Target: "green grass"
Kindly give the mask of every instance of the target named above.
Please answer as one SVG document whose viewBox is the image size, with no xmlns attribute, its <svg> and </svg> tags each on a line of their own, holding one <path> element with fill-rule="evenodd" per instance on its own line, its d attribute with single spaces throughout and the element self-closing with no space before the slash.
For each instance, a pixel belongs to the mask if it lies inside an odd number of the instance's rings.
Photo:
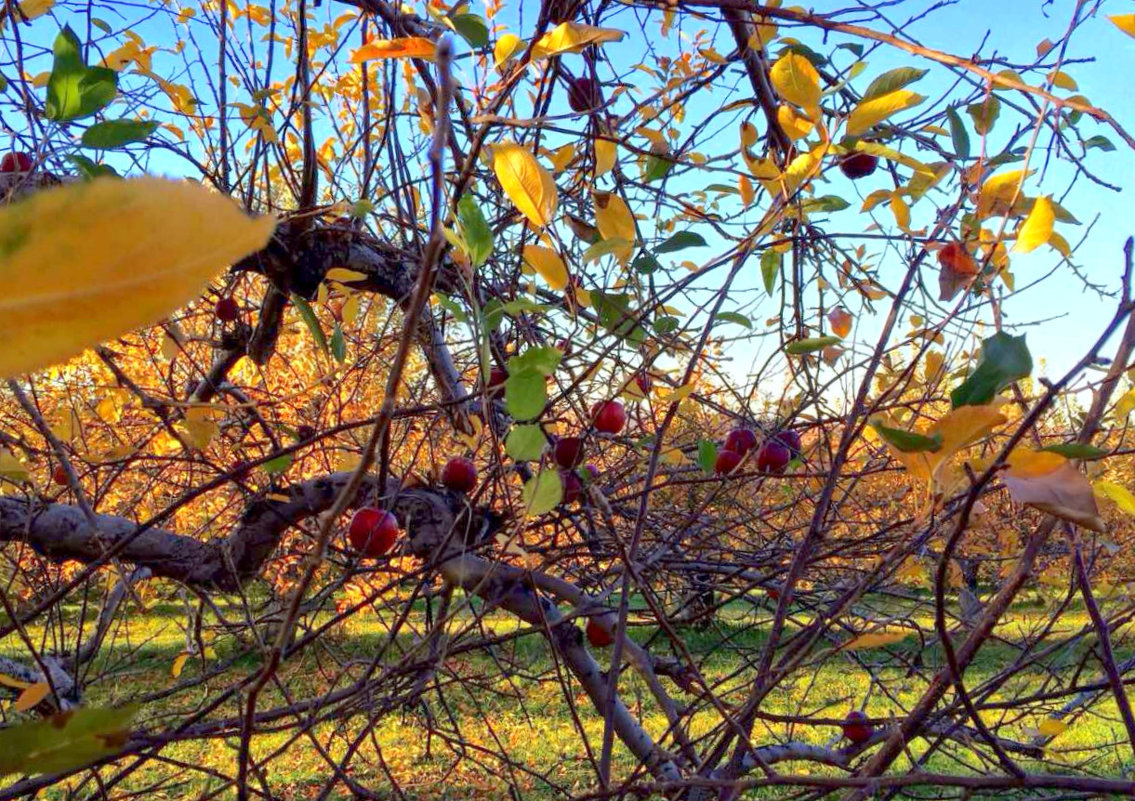
<svg viewBox="0 0 1135 801">
<path fill-rule="evenodd" d="M 377 792 L 389 792 L 393 775 L 405 799 L 506 798 L 505 784 L 515 786 L 523 798 L 550 799 L 596 787 L 596 776 L 542 637 L 527 634 L 494 647 L 498 659 L 518 667 L 512 675 L 502 675 L 500 663 L 481 651 L 451 656 L 441 676 L 446 685 L 444 706 L 435 691 L 427 691 L 424 704 L 394 709 L 378 719 L 351 763 L 351 777 Z M 777 689 L 761 707 L 766 713 L 839 716 L 861 701 L 876 676 L 868 713 L 881 717 L 910 706 L 923 691 L 925 678 L 942 662 L 939 648 L 924 651 L 922 673 L 912 677 L 882 649 L 833 654 L 801 669 L 794 680 Z M 131 611 L 94 668 L 105 675 L 90 687 L 85 700 L 91 705 L 114 704 L 176 685 L 170 667 L 185 646 L 183 606 L 156 603 L 143 614 Z M 307 699 L 343 686 L 388 640 L 389 628 L 373 614 L 357 615 L 330 632 L 327 640 L 281 666 L 280 683 L 297 699 Z M 713 630 L 683 631 L 683 639 L 709 681 L 724 681 L 717 694 L 727 703 L 741 703 L 753 672 L 738 669 L 758 655 L 767 634 L 747 605 L 733 604 L 721 613 Z M 1098 775 L 1118 776 L 1131 769 L 1130 746 L 1125 746 L 1113 701 L 1100 702 L 1051 745 L 1043 763 L 1020 760 L 1026 771 L 1082 769 Z M 332 771 L 309 739 L 285 730 L 258 734 L 252 748 L 258 760 L 284 748 L 267 766 L 267 780 L 277 798 L 313 798 Z M 261 655 L 244 651 L 234 639 L 222 636 L 214 642 L 217 656 L 203 667 L 234 659 L 227 673 L 189 690 L 147 704 L 141 719 L 155 722 L 165 714 L 173 721 L 261 666 Z M 1003 641 L 987 643 L 966 675 L 969 687 L 1009 665 L 1018 656 L 1017 643 L 1049 618 L 1043 600 L 1019 605 L 996 632 Z M 175 782 L 146 794 L 151 798 L 196 798 L 222 785 L 201 772 L 155 763 L 135 773 L 121 788 L 141 789 L 160 777 Z M 184 764 L 234 773 L 236 737 L 170 744 L 161 754 Z M 1043 688 L 1051 673 L 1072 671 L 1085 646 L 1077 644 L 1058 649 L 1041 665 L 1031 666 L 1000 689 L 999 699 Z M 352 718 L 317 724 L 312 732 L 336 761 L 368 721 L 365 705 Z M 758 721 L 753 740 L 759 744 L 795 739 L 816 743 L 830 743 L 839 732 L 833 727 L 795 726 Z M 654 735 L 667 728 L 644 683 L 630 670 L 619 684 L 626 702 Z M 570 688 L 584 733 L 597 759 L 604 725 L 577 684 Z M 933 756 L 925 768 L 946 772 L 979 771 L 981 763 L 963 747 Z M 1039 713 L 1015 718 L 989 714 L 988 724 L 1005 723 L 998 732 L 1025 740 L 1024 728 L 1040 723 Z M 1089 621 L 1081 609 L 1067 610 L 1045 644 L 1059 643 Z M 517 630 L 517 622 L 507 615 L 492 613 L 483 620 L 484 632 L 504 635 Z M 711 709 L 695 716 L 691 736 L 707 734 L 719 718 Z M 801 762 L 780 765 L 784 773 L 828 774 L 832 769 Z M 269 709 L 285 701 L 279 686 L 268 685 L 257 708 Z M 615 750 L 615 775 L 626 776 L 635 760 L 619 745 Z M 931 608 L 923 606 L 909 616 L 926 632 L 932 632 Z M 386 662 L 415 644 L 411 632 L 398 636 Z M 216 711 L 215 717 L 239 716 L 242 707 L 232 700 Z M 200 675 L 203 663 L 195 658 L 186 664 L 181 680 Z M 15 637 L 0 646 L 4 655 L 21 656 L 23 651 Z M 919 651 L 913 637 L 894 650 L 910 659 Z M 638 626 L 633 636 L 644 643 L 658 632 Z M 419 604 L 409 623 L 420 631 L 424 621 Z M 666 678 L 663 682 L 680 702 L 689 699 Z M 660 638 L 652 646 L 661 654 L 669 650 Z M 57 787 L 42 797 L 65 798 Z M 1094 678 L 1098 667 L 1092 664 L 1083 679 Z M 331 797 L 347 796 L 341 783 Z M 474 616 L 465 610 L 460 618 L 471 623 Z M 431 724 L 441 736 L 427 735 Z M 238 607 L 224 612 L 238 618 Z"/>
</svg>

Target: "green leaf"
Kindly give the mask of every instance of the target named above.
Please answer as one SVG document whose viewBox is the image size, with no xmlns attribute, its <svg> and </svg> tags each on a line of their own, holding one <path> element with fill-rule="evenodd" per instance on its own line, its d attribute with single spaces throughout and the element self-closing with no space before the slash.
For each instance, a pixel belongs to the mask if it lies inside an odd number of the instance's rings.
<svg viewBox="0 0 1135 801">
<path fill-rule="evenodd" d="M 1100 135 L 1095 135 L 1083 141 L 1083 145 L 1085 150 L 1096 148 L 1106 152 L 1115 151 L 1115 146 L 1106 136 Z"/>
<path fill-rule="evenodd" d="M 486 47 L 489 43 L 489 32 L 485 21 L 479 16 L 472 14 L 461 14 L 450 18 L 455 29 L 471 46 L 478 49 Z"/>
<path fill-rule="evenodd" d="M 653 325 L 653 330 L 659 335 L 664 336 L 670 334 L 679 329 L 680 321 L 678 318 L 671 316 L 664 316 L 656 319 Z"/>
<path fill-rule="evenodd" d="M 965 159 L 969 158 L 970 152 L 970 143 L 968 134 L 963 121 L 954 106 L 949 106 L 946 111 L 950 128 L 952 143 L 955 153 L 960 158 Z"/>
<path fill-rule="evenodd" d="M 641 326 L 635 325 L 634 318 L 638 315 L 632 309 L 630 296 L 622 293 L 607 293 L 596 291 L 591 293 L 594 308 L 602 325 L 613 334 L 637 346 L 643 343 L 646 335 Z"/>
<path fill-rule="evenodd" d="M 840 197 L 831 195 L 827 195 L 807 200 L 802 205 L 802 209 L 806 212 L 831 212 L 843 210 L 849 207 L 850 204 L 844 199 Z"/>
<path fill-rule="evenodd" d="M 620 237 L 613 237 L 615 238 L 601 240 L 592 245 L 585 250 L 581 257 L 584 264 L 592 262 L 628 246 L 628 241 Z"/>
<path fill-rule="evenodd" d="M 52 71 L 47 84 L 47 99 L 45 107 L 45 116 L 52 121 L 68 121 L 87 117 L 99 111 L 114 99 L 117 93 L 117 73 L 110 69 L 101 67 L 90 68 L 85 65 L 80 54 L 81 43 L 70 27 L 66 26 L 60 32 L 54 42 L 54 59 Z"/>
<path fill-rule="evenodd" d="M 454 300 L 448 296 L 442 293 L 436 293 L 434 297 L 438 304 L 452 315 L 455 320 L 462 323 L 468 322 L 468 316 L 460 305 Z"/>
<path fill-rule="evenodd" d="M 980 135 L 986 135 L 992 130 L 1000 112 L 1000 100 L 994 95 L 989 95 L 984 101 L 968 105 L 967 112 L 973 120 L 976 132 Z"/>
<path fill-rule="evenodd" d="M 107 34 L 113 34 L 113 29 L 108 23 L 101 19 L 96 17 L 91 17 L 91 23 Z"/>
<path fill-rule="evenodd" d="M 507 367 L 510 373 L 519 373 L 530 371 L 539 373 L 542 377 L 552 375 L 559 366 L 563 353 L 556 347 L 549 345 L 531 347 L 522 353 L 508 359 Z"/>
<path fill-rule="evenodd" d="M 942 435 L 938 432 L 931 437 L 887 426 L 878 421 L 872 420 L 870 425 L 884 440 L 901 452 L 936 452 L 942 448 Z"/>
<path fill-rule="evenodd" d="M 329 344 L 331 353 L 337 362 L 342 363 L 345 361 L 346 353 L 346 345 L 343 331 L 339 323 L 335 322 L 331 339 Z"/>
<path fill-rule="evenodd" d="M 990 403 L 999 392 L 1010 384 L 1031 374 L 1033 365 L 1024 334 L 1016 338 L 1000 331 L 982 342 L 980 357 L 974 371 L 950 394 L 953 408 L 969 405 L 984 405 Z"/>
<path fill-rule="evenodd" d="M 777 278 L 781 269 L 782 259 L 781 254 L 771 249 L 767 249 L 762 252 L 760 260 L 762 279 L 765 288 L 770 297 L 773 295 Z"/>
<path fill-rule="evenodd" d="M 717 445 L 714 441 L 702 439 L 698 443 L 698 462 L 703 472 L 709 475 L 714 474 L 716 465 L 717 453 Z"/>
<path fill-rule="evenodd" d="M 637 272 L 641 274 L 649 274 L 662 267 L 654 256 L 648 253 L 641 253 L 632 263 L 632 268 Z"/>
<path fill-rule="evenodd" d="M 522 297 L 505 302 L 502 306 L 503 311 L 512 317 L 516 317 L 524 313 L 545 312 L 552 308 L 546 304 L 541 304 L 529 298 Z"/>
<path fill-rule="evenodd" d="M 541 426 L 534 424 L 527 425 L 517 425 L 508 434 L 505 444 L 506 453 L 515 461 L 533 461 L 539 459 L 547 443 L 547 438 Z"/>
<path fill-rule="evenodd" d="M 526 506 L 529 516 L 538 516 L 553 510 L 563 499 L 563 485 L 557 470 L 546 470 L 540 472 L 528 480 L 525 484 L 522 491 L 522 499 Z"/>
<path fill-rule="evenodd" d="M 89 180 L 103 176 L 108 176 L 117 177 L 118 173 L 112 168 L 105 164 L 97 163 L 85 156 L 78 154 L 70 154 L 65 157 L 75 167 L 82 178 Z"/>
<path fill-rule="evenodd" d="M 491 228 L 473 197 L 469 195 L 463 195 L 458 204 L 458 225 L 462 236 L 467 246 L 469 258 L 475 268 L 484 264 L 491 255 L 493 250 L 494 240 Z"/>
<path fill-rule="evenodd" d="M 748 317 L 739 313 L 726 311 L 718 314 L 716 318 L 719 322 L 732 322 L 751 329 L 752 325 Z"/>
<path fill-rule="evenodd" d="M 93 125 L 83 132 L 80 143 L 84 147 L 100 149 L 111 149 L 132 143 L 142 141 L 149 137 L 158 126 L 157 122 L 120 119 L 100 122 Z"/>
<path fill-rule="evenodd" d="M 674 165 L 673 161 L 664 157 L 656 155 L 650 155 L 646 159 L 642 173 L 642 181 L 646 184 L 665 177 Z"/>
<path fill-rule="evenodd" d="M 290 299 L 300 313 L 301 317 L 321 350 L 326 355 L 329 351 L 328 342 L 315 313 L 311 306 L 305 299 L 293 294 Z"/>
<path fill-rule="evenodd" d="M 1086 461 L 1096 460 L 1108 455 L 1109 451 L 1086 444 L 1072 442 L 1052 445 L 1041 448 L 1040 450 L 1052 452 L 1070 459 L 1076 459 Z"/>
<path fill-rule="evenodd" d="M 683 231 L 673 235 L 655 249 L 655 254 L 664 254 L 679 251 L 691 247 L 704 247 L 708 245 L 703 237 L 695 232 L 687 231 Z"/>
<path fill-rule="evenodd" d="M 922 78 L 927 74 L 928 70 L 909 67 L 900 67 L 886 72 L 874 79 L 868 87 L 862 98 L 866 100 L 881 96 L 902 88 Z"/>
<path fill-rule="evenodd" d="M 803 355 L 815 352 L 821 350 L 826 347 L 840 343 L 842 341 L 839 337 L 833 336 L 824 336 L 797 340 L 790 343 L 785 347 L 785 352 L 791 355 Z"/>
<path fill-rule="evenodd" d="M 2 75 L 0 75 L 0 91 L 4 91 L 7 89 L 8 83 L 7 79 Z"/>
<path fill-rule="evenodd" d="M 510 366 L 510 374 L 505 385 L 505 401 L 508 412 L 515 420 L 532 420 L 542 413 L 547 402 L 545 376 L 539 372 L 532 370 L 521 372 L 511 372 Z"/>
<path fill-rule="evenodd" d="M 262 468 L 271 475 L 281 475 L 290 467 L 295 458 L 294 453 L 285 453 L 262 464 Z"/>
<path fill-rule="evenodd" d="M 54 714 L 47 719 L 0 728 L 0 775 L 16 773 L 27 774 L 46 774 L 68 771 L 121 751 L 129 735 L 129 726 L 137 711 L 135 705 L 114 709 L 86 707 Z"/>
</svg>

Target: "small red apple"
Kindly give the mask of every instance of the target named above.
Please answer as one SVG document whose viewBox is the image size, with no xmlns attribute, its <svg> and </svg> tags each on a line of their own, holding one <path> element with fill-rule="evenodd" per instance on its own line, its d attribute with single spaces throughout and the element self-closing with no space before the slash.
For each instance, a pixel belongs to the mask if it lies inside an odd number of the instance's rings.
<svg viewBox="0 0 1135 801">
<path fill-rule="evenodd" d="M 352 547 L 364 556 L 370 558 L 378 558 L 385 554 L 393 547 L 399 532 L 399 523 L 394 514 L 372 507 L 367 507 L 358 510 L 351 519 L 348 535 Z"/>
<path fill-rule="evenodd" d="M 562 502 L 568 505 L 579 502 L 584 498 L 584 490 L 582 481 L 578 475 L 573 471 L 569 470 L 560 470 L 560 477 L 563 491 Z"/>
<path fill-rule="evenodd" d="M 878 163 L 878 157 L 864 152 L 855 152 L 844 157 L 839 161 L 839 166 L 844 175 L 850 179 L 857 180 L 869 176 L 876 170 Z"/>
<path fill-rule="evenodd" d="M 239 316 L 239 307 L 235 300 L 230 296 L 224 296 L 219 299 L 215 307 L 215 313 L 217 318 L 223 322 L 231 322 L 236 320 Z"/>
<path fill-rule="evenodd" d="M 627 418 L 623 404 L 615 400 L 596 403 L 590 410 L 596 430 L 604 433 L 617 434 L 624 428 Z"/>
<path fill-rule="evenodd" d="M 635 380 L 637 386 L 643 395 L 649 395 L 653 385 L 653 378 L 649 373 L 643 372 L 636 373 Z"/>
<path fill-rule="evenodd" d="M 557 439 L 553 449 L 553 458 L 556 464 L 562 468 L 569 469 L 577 467 L 582 460 L 584 448 L 582 438 L 571 436 Z"/>
<path fill-rule="evenodd" d="M 715 472 L 719 475 L 727 475 L 733 472 L 743 459 L 742 455 L 730 449 L 724 449 L 718 452 L 715 463 Z"/>
<path fill-rule="evenodd" d="M 491 395 L 492 394 L 503 390 L 509 376 L 508 372 L 504 367 L 495 366 L 491 368 L 487 389 Z"/>
<path fill-rule="evenodd" d="M 68 476 L 66 471 L 62 465 L 58 465 L 53 469 L 52 478 L 55 484 L 62 486 L 68 486 Z"/>
<path fill-rule="evenodd" d="M 589 643 L 596 648 L 602 648 L 610 646 L 614 643 L 614 638 L 608 628 L 601 625 L 597 617 L 589 617 L 586 627 L 586 635 Z"/>
<path fill-rule="evenodd" d="M 302 424 L 296 428 L 296 436 L 297 440 L 302 441 L 313 438 L 316 434 L 316 430 L 312 425 Z"/>
<path fill-rule="evenodd" d="M 453 457 L 447 461 L 442 471 L 441 478 L 445 487 L 457 493 L 468 493 L 477 485 L 478 475 L 476 467 L 470 459 L 463 457 Z"/>
<path fill-rule="evenodd" d="M 751 449 L 757 445 L 757 439 L 755 434 L 751 429 L 743 428 L 740 428 L 730 431 L 726 438 L 724 445 L 725 449 L 736 453 L 743 456 Z"/>
<path fill-rule="evenodd" d="M 792 458 L 797 458 L 802 452 L 802 444 L 800 436 L 795 430 L 790 429 L 786 429 L 776 433 L 772 438 L 786 447 L 789 451 Z"/>
<path fill-rule="evenodd" d="M 574 112 L 581 113 L 590 111 L 602 104 L 601 92 L 595 82 L 589 77 L 584 76 L 573 79 L 569 84 L 568 93 L 569 105 Z"/>
<path fill-rule="evenodd" d="M 780 590 L 773 588 L 769 588 L 767 592 L 768 597 L 775 602 L 779 601 L 780 597 Z"/>
<path fill-rule="evenodd" d="M 845 737 L 855 744 L 860 744 L 865 742 L 870 739 L 874 730 L 873 726 L 866 722 L 868 717 L 860 710 L 853 710 L 848 713 L 842 726 L 842 731 Z"/>
<path fill-rule="evenodd" d="M 775 439 L 770 439 L 763 444 L 758 452 L 757 463 L 758 470 L 762 473 L 771 474 L 782 474 L 785 470 L 792 457 L 788 448 L 781 442 Z"/>
<path fill-rule="evenodd" d="M 13 151 L 4 154 L 0 162 L 0 173 L 8 173 L 27 172 L 31 171 L 33 167 L 33 163 L 30 155 L 24 152 Z"/>
</svg>

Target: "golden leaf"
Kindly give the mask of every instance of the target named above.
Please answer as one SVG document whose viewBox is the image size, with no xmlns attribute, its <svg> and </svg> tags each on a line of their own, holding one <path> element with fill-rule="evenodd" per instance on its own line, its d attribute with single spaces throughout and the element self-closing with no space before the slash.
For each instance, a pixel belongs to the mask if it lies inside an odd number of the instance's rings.
<svg viewBox="0 0 1135 801">
<path fill-rule="evenodd" d="M 696 382 L 691 382 L 663 394 L 660 400 L 664 403 L 674 403 L 683 400 L 691 395 L 696 390 Z"/>
<path fill-rule="evenodd" d="M 539 39 L 533 48 L 532 55 L 535 60 L 565 53 L 581 53 L 586 46 L 621 40 L 625 32 L 614 29 L 597 27 L 570 21 L 562 23 Z"/>
<path fill-rule="evenodd" d="M 1109 15 L 1108 19 L 1122 31 L 1130 36 L 1135 37 L 1135 13 L 1129 13 L 1127 14 Z"/>
<path fill-rule="evenodd" d="M 1048 242 L 1052 235 L 1055 218 L 1055 213 L 1049 196 L 1041 196 L 1036 199 L 1032 209 L 1025 221 L 1018 230 L 1016 242 L 1013 249 L 1023 253 L 1027 253 Z"/>
<path fill-rule="evenodd" d="M 1038 725 L 1037 729 L 1040 734 L 1046 737 L 1055 737 L 1067 730 L 1069 727 L 1067 723 L 1058 719 L 1049 717 L 1044 720 Z"/>
<path fill-rule="evenodd" d="M 517 35 L 510 33 L 505 33 L 499 38 L 494 46 L 494 65 L 498 69 L 512 57 L 521 46 L 522 42 Z"/>
<path fill-rule="evenodd" d="M 539 164 L 530 151 L 514 143 L 505 142 L 492 146 L 493 169 L 502 188 L 519 211 L 535 225 L 542 227 L 549 225 L 554 217 L 558 203 L 558 192 L 551 174 Z"/>
<path fill-rule="evenodd" d="M 156 321 L 197 295 L 209 279 L 235 260 L 265 246 L 276 224 L 270 216 L 252 220 L 227 198 L 197 184 L 153 178 L 129 180 L 102 178 L 86 183 L 75 183 L 34 193 L 29 198 L 0 210 L 0 276 L 6 291 L 0 306 L 0 371 L 7 378 L 63 361 L 86 347 Z"/>
<path fill-rule="evenodd" d="M 793 141 L 806 137 L 814 128 L 814 123 L 809 119 L 799 114 L 790 105 L 780 105 L 777 110 L 777 120 L 784 133 Z"/>
<path fill-rule="evenodd" d="M 979 192 L 977 208 L 978 215 L 984 217 L 991 214 L 1002 215 L 1009 211 L 1009 204 L 1018 193 L 1022 182 L 1034 171 L 1014 170 L 992 176 L 984 182 Z"/>
<path fill-rule="evenodd" d="M 17 712 L 25 712 L 35 707 L 51 693 L 51 688 L 49 684 L 45 682 L 37 682 L 24 689 L 14 702 L 14 707 Z"/>
<path fill-rule="evenodd" d="M 1114 501 L 1120 509 L 1128 515 L 1135 516 L 1135 496 L 1126 488 L 1118 484 L 1104 480 L 1098 480 L 1092 486 L 1096 494 Z"/>
<path fill-rule="evenodd" d="M 818 105 L 821 95 L 819 76 L 814 66 L 804 56 L 790 52 L 777 60 L 770 71 L 770 79 L 778 94 L 787 101 L 803 108 L 810 109 Z"/>
<path fill-rule="evenodd" d="M 855 637 L 844 644 L 843 650 L 862 650 L 876 648 L 895 644 L 905 639 L 910 632 L 902 628 L 897 630 L 884 630 L 862 634 Z"/>
<path fill-rule="evenodd" d="M 548 284 L 553 290 L 560 291 L 567 287 L 569 278 L 566 266 L 562 258 L 551 248 L 535 245 L 527 245 L 523 248 L 522 257 Z"/>
<path fill-rule="evenodd" d="M 593 191 L 593 198 L 595 206 L 596 223 L 603 240 L 621 240 L 625 242 L 613 251 L 620 262 L 626 264 L 633 252 L 633 243 L 637 237 L 633 215 L 624 200 L 614 193 Z"/>
<path fill-rule="evenodd" d="M 755 190 L 751 180 L 743 174 L 738 177 L 738 190 L 743 204 L 747 207 L 751 205 L 755 198 Z"/>
<path fill-rule="evenodd" d="M 610 171 L 614 168 L 617 158 L 617 143 L 608 139 L 597 138 L 594 140 L 595 162 L 595 170 L 594 177 L 598 178 Z"/>
<path fill-rule="evenodd" d="M 402 37 L 404 38 L 374 40 L 353 51 L 350 57 L 350 63 L 357 64 L 365 61 L 404 57 L 405 58 L 419 58 L 431 61 L 436 61 L 437 44 L 433 41 L 423 37 Z"/>
<path fill-rule="evenodd" d="M 6 674 L 0 673 L 0 685 L 6 686 L 15 689 L 24 690 L 31 686 L 31 684 L 17 679 Z"/>
<path fill-rule="evenodd" d="M 853 315 L 841 308 L 837 308 L 828 313 L 828 320 L 834 333 L 841 338 L 845 338 L 850 333 L 853 320 Z"/>
<path fill-rule="evenodd" d="M 893 114 L 921 103 L 926 98 L 906 89 L 901 89 L 860 102 L 850 113 L 847 124 L 847 135 L 852 136 L 860 135 L 878 123 L 886 119 Z"/>
<path fill-rule="evenodd" d="M 1018 448 L 1009 456 L 1009 469 L 1001 478 L 1013 500 L 1101 533 L 1106 527 L 1098 513 L 1092 489 L 1086 478 L 1064 457 L 1054 453 Z"/>
<path fill-rule="evenodd" d="M 368 275 L 358 271 L 340 267 L 336 267 L 327 271 L 325 279 L 335 281 L 342 283 L 363 281 L 368 279 Z"/>
<path fill-rule="evenodd" d="M 180 652 L 173 662 L 171 668 L 171 676 L 174 678 L 178 678 L 182 672 L 185 664 L 191 655 L 186 652 Z"/>
</svg>

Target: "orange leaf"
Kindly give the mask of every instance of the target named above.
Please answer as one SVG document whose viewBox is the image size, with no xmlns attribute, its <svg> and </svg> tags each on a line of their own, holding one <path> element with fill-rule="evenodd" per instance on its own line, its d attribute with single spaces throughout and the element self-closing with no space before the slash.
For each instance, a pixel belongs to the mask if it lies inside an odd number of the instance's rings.
<svg viewBox="0 0 1135 801">
<path fill-rule="evenodd" d="M 437 44 L 433 41 L 423 37 L 406 37 L 395 39 L 374 40 L 353 51 L 350 57 L 350 62 L 356 64 L 366 61 L 393 58 L 419 58 L 431 61 L 436 61 Z"/>
<path fill-rule="evenodd" d="M 26 688 L 17 698 L 14 705 L 16 711 L 21 712 L 28 711 L 36 706 L 50 694 L 51 690 L 50 685 L 45 682 L 38 682 Z"/>
</svg>

